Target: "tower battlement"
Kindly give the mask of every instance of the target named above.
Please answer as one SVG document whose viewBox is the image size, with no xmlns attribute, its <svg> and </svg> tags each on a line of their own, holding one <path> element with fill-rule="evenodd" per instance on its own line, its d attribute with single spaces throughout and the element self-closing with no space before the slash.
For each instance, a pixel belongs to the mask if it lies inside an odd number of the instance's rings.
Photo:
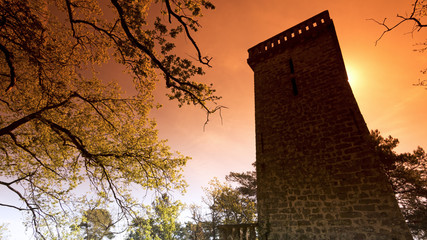
<svg viewBox="0 0 427 240">
<path fill-rule="evenodd" d="M 256 45 L 248 50 L 249 54 L 248 63 L 253 69 L 253 64 L 255 64 L 260 58 L 264 58 L 268 57 L 285 48 L 296 42 L 300 42 L 304 38 L 312 35 L 322 29 L 329 26 L 332 22 L 328 11 L 326 10 L 317 15 L 286 30 Z"/>
</svg>

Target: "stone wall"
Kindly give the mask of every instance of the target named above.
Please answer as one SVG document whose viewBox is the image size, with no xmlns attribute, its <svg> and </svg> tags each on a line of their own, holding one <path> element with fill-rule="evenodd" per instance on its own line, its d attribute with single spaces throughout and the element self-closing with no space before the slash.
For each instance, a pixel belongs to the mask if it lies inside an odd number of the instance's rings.
<svg viewBox="0 0 427 240">
<path fill-rule="evenodd" d="M 380 169 L 378 160 L 368 142 L 369 132 L 358 107 L 348 82 L 343 60 L 333 23 L 326 11 L 261 43 L 250 49 L 248 63 L 255 73 L 255 94 L 256 138 L 259 222 L 270 239 L 412 239 L 385 175 Z"/>
</svg>

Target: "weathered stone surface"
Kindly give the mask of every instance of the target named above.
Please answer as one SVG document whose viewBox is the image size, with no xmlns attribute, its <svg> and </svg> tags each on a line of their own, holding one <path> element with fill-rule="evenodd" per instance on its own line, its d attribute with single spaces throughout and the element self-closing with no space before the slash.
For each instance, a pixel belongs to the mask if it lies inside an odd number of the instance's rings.
<svg viewBox="0 0 427 240">
<path fill-rule="evenodd" d="M 333 23 L 326 11 L 249 49 L 248 63 L 254 71 L 255 79 L 255 99 L 258 194 L 259 220 L 271 239 L 412 239 L 385 175 L 381 172 L 378 160 L 368 142 L 369 132 L 355 100 L 348 82 L 344 64 Z"/>
</svg>

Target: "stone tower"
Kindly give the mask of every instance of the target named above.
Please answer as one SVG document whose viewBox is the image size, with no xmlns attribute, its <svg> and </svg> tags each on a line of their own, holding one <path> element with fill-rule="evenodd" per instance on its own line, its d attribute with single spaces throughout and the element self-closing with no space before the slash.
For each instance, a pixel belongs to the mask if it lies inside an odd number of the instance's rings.
<svg viewBox="0 0 427 240">
<path fill-rule="evenodd" d="M 342 56 L 333 23 L 327 10 L 249 49 L 248 63 L 254 72 L 255 77 L 256 152 L 256 163 L 258 183 L 258 204 L 259 222 L 267 239 L 332 239 L 341 240 L 360 239 L 391 240 L 412 239 L 393 194 L 391 187 L 379 166 L 379 162 L 368 142 L 369 132 L 350 88 Z"/>
</svg>

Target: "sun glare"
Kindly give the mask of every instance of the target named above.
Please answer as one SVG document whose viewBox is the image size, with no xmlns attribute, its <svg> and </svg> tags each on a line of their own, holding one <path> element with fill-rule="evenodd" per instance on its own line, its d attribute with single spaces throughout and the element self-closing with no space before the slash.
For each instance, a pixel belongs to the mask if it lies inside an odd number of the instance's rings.
<svg viewBox="0 0 427 240">
<path fill-rule="evenodd" d="M 354 66 L 350 65 L 346 66 L 347 75 L 348 77 L 348 81 L 352 88 L 356 87 L 358 78 L 358 74 L 357 70 Z"/>
</svg>

